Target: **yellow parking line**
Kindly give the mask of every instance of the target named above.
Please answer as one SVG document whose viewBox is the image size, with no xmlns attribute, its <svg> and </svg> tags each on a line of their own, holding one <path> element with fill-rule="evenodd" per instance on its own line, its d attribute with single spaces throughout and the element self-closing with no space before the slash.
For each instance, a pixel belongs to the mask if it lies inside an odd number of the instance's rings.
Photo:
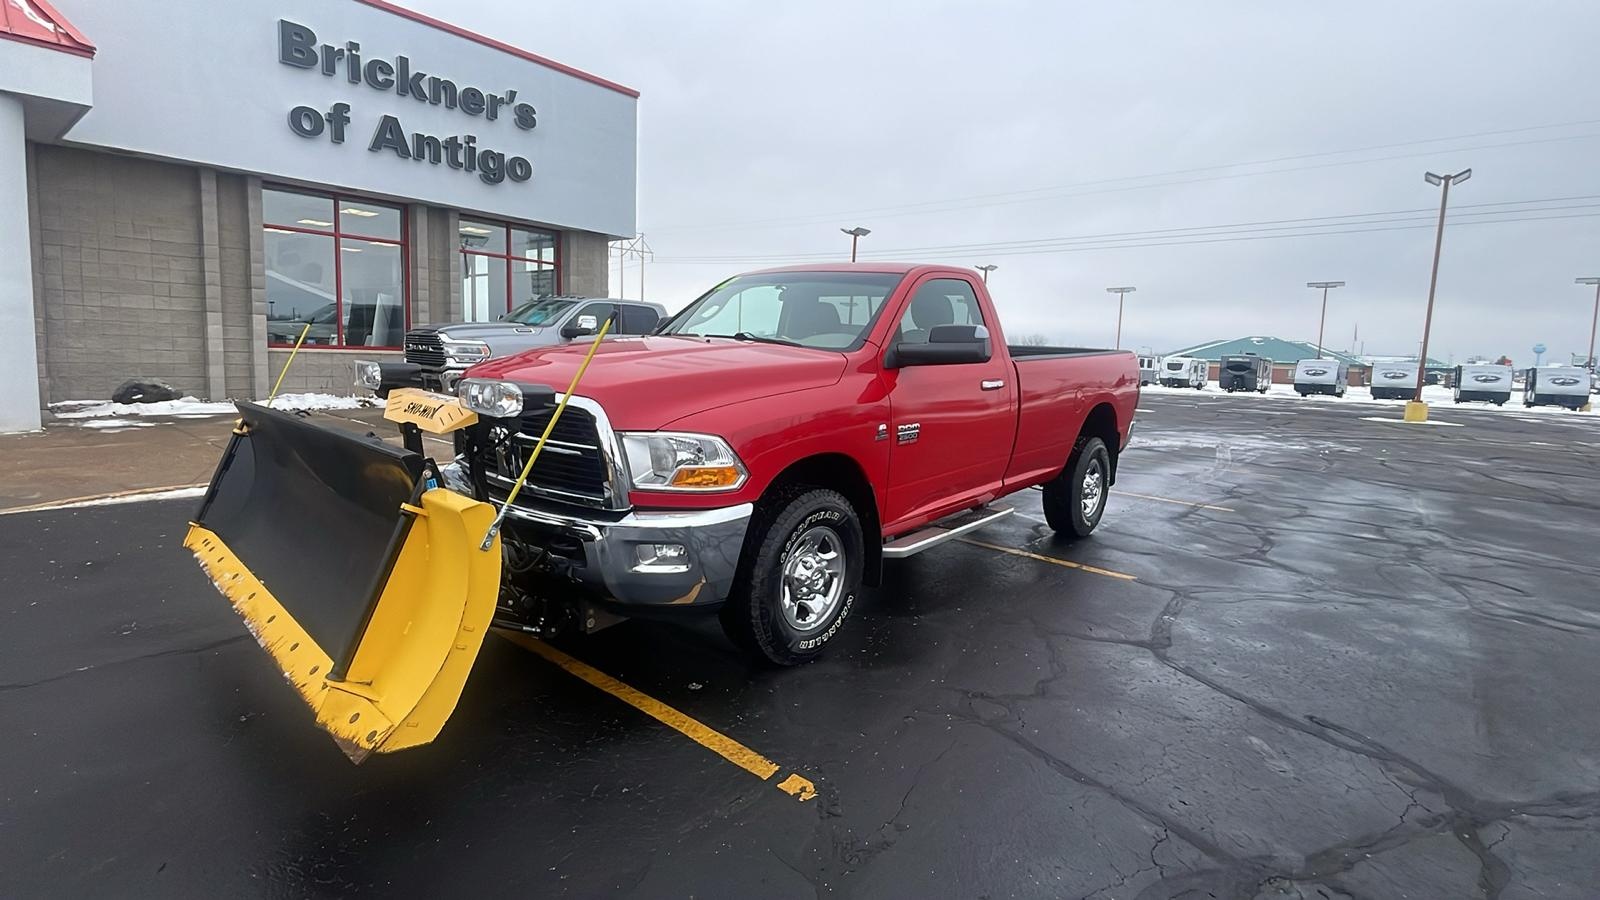
<svg viewBox="0 0 1600 900">
<path fill-rule="evenodd" d="M 689 738 L 764 781 L 771 781 L 781 768 L 778 764 L 739 742 L 720 733 L 682 712 L 641 692 L 536 638 L 507 632 L 501 635 L 530 650 L 574 676 L 630 705 Z M 797 773 L 791 773 L 775 787 L 802 802 L 815 798 L 816 792 L 814 784 Z"/>
<path fill-rule="evenodd" d="M 1235 512 L 1232 508 L 1223 507 L 1199 502 L 1168 498 L 1151 495 L 1140 494 L 1118 489 L 1113 492 L 1113 496 L 1120 495 L 1139 499 L 1171 503 L 1209 510 L 1224 512 Z"/>
<path fill-rule="evenodd" d="M 967 538 L 958 538 L 961 542 L 975 546 L 1056 565 L 1123 580 L 1137 580 L 1135 576 L 1076 562 L 1043 555 L 1019 549 L 989 543 Z"/>
</svg>

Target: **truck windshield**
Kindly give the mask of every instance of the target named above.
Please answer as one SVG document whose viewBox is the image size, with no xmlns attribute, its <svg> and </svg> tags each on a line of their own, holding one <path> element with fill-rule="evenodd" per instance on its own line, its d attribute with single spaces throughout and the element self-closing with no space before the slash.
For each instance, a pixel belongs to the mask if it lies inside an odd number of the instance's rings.
<svg viewBox="0 0 1600 900">
<path fill-rule="evenodd" d="M 531 326 L 542 326 L 554 324 L 565 312 L 573 307 L 577 301 L 569 299 L 553 298 L 542 298 L 523 303 L 504 316 L 501 320 Z"/>
<path fill-rule="evenodd" d="M 759 340 L 832 350 L 856 349 L 862 344 L 869 329 L 903 275 L 897 273 L 797 272 L 738 276 L 720 284 L 672 318 L 657 333 Z"/>
</svg>

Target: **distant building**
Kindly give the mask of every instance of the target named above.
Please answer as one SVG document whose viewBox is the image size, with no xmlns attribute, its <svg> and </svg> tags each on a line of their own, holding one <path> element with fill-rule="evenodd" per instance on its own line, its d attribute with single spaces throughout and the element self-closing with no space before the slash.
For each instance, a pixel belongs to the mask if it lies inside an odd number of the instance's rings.
<svg viewBox="0 0 1600 900">
<path fill-rule="evenodd" d="M 1289 340 L 1270 336 L 1247 336 L 1232 339 L 1212 341 L 1169 352 L 1166 356 L 1182 356 L 1206 359 L 1210 364 L 1210 380 L 1217 380 L 1219 376 L 1219 361 L 1222 356 L 1252 354 L 1273 360 L 1273 383 L 1293 384 L 1295 366 L 1300 360 L 1318 358 L 1316 345 L 1310 342 Z M 1320 358 L 1336 359 L 1350 366 L 1350 385 L 1367 384 L 1368 364 L 1360 358 L 1323 346 Z"/>
</svg>

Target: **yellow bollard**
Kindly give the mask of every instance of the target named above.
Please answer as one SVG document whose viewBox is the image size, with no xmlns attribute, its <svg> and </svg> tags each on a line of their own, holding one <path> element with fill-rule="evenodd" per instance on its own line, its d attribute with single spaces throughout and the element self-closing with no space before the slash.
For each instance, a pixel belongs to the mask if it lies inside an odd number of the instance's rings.
<svg viewBox="0 0 1600 900">
<path fill-rule="evenodd" d="M 1407 402 L 1404 410 L 1403 421 L 1410 423 L 1422 423 L 1428 420 L 1428 405 L 1422 401 L 1413 400 Z"/>
</svg>

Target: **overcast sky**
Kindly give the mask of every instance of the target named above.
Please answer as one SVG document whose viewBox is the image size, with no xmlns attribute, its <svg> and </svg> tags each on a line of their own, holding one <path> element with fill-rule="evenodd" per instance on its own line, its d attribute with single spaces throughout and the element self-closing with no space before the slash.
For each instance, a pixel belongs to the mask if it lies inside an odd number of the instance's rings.
<svg viewBox="0 0 1600 900">
<path fill-rule="evenodd" d="M 639 226 L 658 256 L 646 272 L 648 295 L 675 310 L 721 278 L 748 268 L 849 254 L 845 225 L 872 228 L 861 250 L 890 258 L 999 266 L 990 281 L 1009 336 L 1042 331 L 1055 341 L 1110 346 L 1117 317 L 1110 285 L 1133 285 L 1124 322 L 1123 346 L 1166 349 L 1252 333 L 1315 341 L 1319 298 L 1305 281 L 1347 280 L 1329 299 L 1328 345 L 1375 353 L 1414 353 L 1421 333 L 1439 192 L 1421 176 L 1472 167 L 1473 179 L 1452 190 L 1430 356 L 1508 355 L 1525 364 L 1540 340 L 1559 358 L 1586 349 L 1594 294 L 1572 280 L 1600 271 L 1600 4 L 1590 0 L 1508 3 L 1063 2 L 1009 3 L 864 2 L 528 4 L 511 0 L 405 0 L 410 6 L 639 89 Z M 629 267 L 625 294 L 639 296 L 638 266 Z"/>
</svg>

